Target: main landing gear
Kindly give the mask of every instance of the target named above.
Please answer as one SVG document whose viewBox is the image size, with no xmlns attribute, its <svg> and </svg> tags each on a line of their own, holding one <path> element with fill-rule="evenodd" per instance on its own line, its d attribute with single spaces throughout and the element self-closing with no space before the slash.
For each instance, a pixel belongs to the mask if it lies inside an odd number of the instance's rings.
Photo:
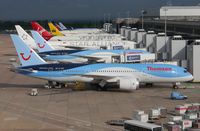
<svg viewBox="0 0 200 131">
<path fill-rule="evenodd" d="M 51 89 L 52 88 L 62 88 L 66 87 L 66 84 L 57 82 L 50 81 L 49 80 L 47 84 L 45 84 L 45 88 Z"/>
<path fill-rule="evenodd" d="M 107 89 L 106 84 L 108 83 L 104 80 L 101 80 L 99 84 L 97 85 L 97 89 L 100 91 L 106 91 Z"/>
</svg>

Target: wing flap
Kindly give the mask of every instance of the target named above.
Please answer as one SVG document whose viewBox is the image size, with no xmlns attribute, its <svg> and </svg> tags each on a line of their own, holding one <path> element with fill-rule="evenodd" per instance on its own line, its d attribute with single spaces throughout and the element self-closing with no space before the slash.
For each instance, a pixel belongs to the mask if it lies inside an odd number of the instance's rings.
<svg viewBox="0 0 200 131">
<path fill-rule="evenodd" d="M 76 55 L 70 55 L 73 56 L 89 59 L 87 60 L 101 60 L 103 58 L 99 58 L 94 56 L 88 56 Z"/>
<path fill-rule="evenodd" d="M 94 78 L 94 80 L 99 80 L 97 81 L 105 80 L 107 82 L 117 82 L 118 78 L 116 77 L 104 75 L 100 75 L 86 74 L 82 74 L 84 75 L 80 75 L 84 77 Z"/>
</svg>

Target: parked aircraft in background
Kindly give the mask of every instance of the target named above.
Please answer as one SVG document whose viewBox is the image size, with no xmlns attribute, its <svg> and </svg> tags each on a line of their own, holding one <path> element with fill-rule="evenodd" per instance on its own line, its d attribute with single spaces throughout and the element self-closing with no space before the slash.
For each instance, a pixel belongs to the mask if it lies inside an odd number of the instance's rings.
<svg viewBox="0 0 200 131">
<path fill-rule="evenodd" d="M 58 25 L 59 25 L 61 30 L 68 30 L 62 22 L 59 22 Z"/>
<path fill-rule="evenodd" d="M 64 36 L 64 34 L 60 32 L 58 28 L 55 26 L 54 26 L 52 22 L 49 22 L 48 25 L 50 29 L 50 31 L 53 35 L 58 36 Z"/>
<path fill-rule="evenodd" d="M 44 29 L 41 25 L 36 22 L 31 22 L 33 29 L 42 35 L 46 40 L 57 41 L 85 41 L 83 40 L 92 41 L 112 41 L 116 43 L 118 42 L 118 43 L 122 41 L 122 37 L 118 34 L 114 34 L 100 33 L 88 33 L 90 34 L 85 33 L 84 32 L 77 29 L 75 30 L 70 31 L 66 31 L 60 32 L 51 22 L 47 24 L 51 25 L 50 26 L 51 33 Z M 46 36 L 43 36 L 40 30 L 38 29 L 42 30 L 42 32 L 48 32 L 50 34 L 52 33 L 56 36 L 51 37 L 50 39 L 46 39 Z M 124 41 L 122 42 L 126 42 L 128 41 Z M 82 32 L 84 33 L 80 33 L 81 32 Z M 133 41 L 132 43 L 134 43 Z"/>
<path fill-rule="evenodd" d="M 63 23 L 60 22 L 58 23 L 61 29 L 61 30 L 65 31 L 63 30 L 73 30 L 73 28 L 71 26 L 69 29 L 66 27 L 65 26 Z"/>
<path fill-rule="evenodd" d="M 71 34 L 74 35 L 78 35 L 76 34 L 81 35 L 90 35 L 94 34 L 92 35 L 98 34 L 96 35 L 105 34 L 100 29 L 94 28 L 81 28 L 70 30 L 59 30 L 59 29 L 57 30 L 56 26 L 51 22 L 49 22 L 48 25 L 50 29 L 50 32 L 54 35 L 55 35 L 59 36 L 64 35 L 66 36 Z M 113 35 L 115 34 L 107 34 L 109 35 Z M 114 35 L 116 36 L 116 34 Z"/>
<path fill-rule="evenodd" d="M 43 79 L 49 81 L 54 81 L 58 82 L 63 85 L 68 82 L 87 82 L 91 83 L 98 84 L 101 89 L 105 89 L 109 83 L 114 83 L 119 86 L 120 89 L 127 90 L 134 90 L 138 88 L 140 83 L 155 83 L 157 82 L 172 83 L 189 81 L 193 79 L 193 76 L 183 68 L 177 66 L 164 64 L 62 64 L 58 63 L 50 64 L 45 62 L 34 50 L 30 49 L 18 35 L 11 35 L 12 40 L 17 51 L 21 64 L 21 66 L 18 66 L 12 69 L 18 73 L 28 76 Z"/>
<path fill-rule="evenodd" d="M 24 43 L 27 43 L 29 47 L 31 47 L 33 49 L 37 49 L 36 43 L 35 42 L 33 38 L 19 25 L 15 25 L 15 27 L 19 36 L 26 42 Z M 48 41 L 51 46 L 56 49 L 60 49 L 65 50 L 68 48 L 63 47 L 66 45 L 59 43 L 61 42 L 58 42 Z"/>
<path fill-rule="evenodd" d="M 21 39 L 24 40 L 27 44 L 27 45 L 33 49 L 37 49 L 36 43 L 35 42 L 33 38 L 19 25 L 15 25 L 16 30 Z"/>
<path fill-rule="evenodd" d="M 128 55 L 133 57 L 136 56 L 135 58 L 139 55 L 143 54 L 150 55 L 152 54 L 144 50 L 132 49 L 134 50 L 56 50 L 44 39 L 43 38 L 39 33 L 35 31 L 31 31 L 32 35 L 35 40 L 35 43 L 37 43 L 38 50 L 45 60 L 56 61 L 63 62 L 82 63 L 88 62 L 91 63 L 91 62 L 94 63 L 100 62 L 111 63 L 112 61 L 112 56 L 122 56 L 122 54 L 124 58 L 127 57 L 127 53 Z M 147 57 L 146 60 L 150 60 L 151 59 Z M 135 62 L 139 62 L 137 58 Z"/>
<path fill-rule="evenodd" d="M 54 36 L 50 33 L 39 24 L 36 22 L 31 22 L 31 25 L 33 29 L 42 35 L 44 39 L 49 40 Z"/>
<path fill-rule="evenodd" d="M 59 26 L 61 25 L 56 24 L 55 25 L 58 30 L 62 30 L 63 29 Z"/>
<path fill-rule="evenodd" d="M 53 41 L 49 40 L 48 43 L 56 49 L 63 49 L 61 50 L 72 49 L 80 50 L 89 49 L 120 49 L 124 48 L 125 49 L 134 49 L 135 45 L 134 44 L 136 43 L 128 42 L 116 44 L 116 41 Z M 16 25 L 16 29 L 19 35 L 20 36 L 24 36 L 26 37 L 25 41 L 35 48 L 33 42 L 34 41 L 31 37 L 30 35 L 30 38 L 27 32 L 21 27 L 22 26 Z M 41 34 L 41 33 L 37 31 L 37 32 Z"/>
</svg>

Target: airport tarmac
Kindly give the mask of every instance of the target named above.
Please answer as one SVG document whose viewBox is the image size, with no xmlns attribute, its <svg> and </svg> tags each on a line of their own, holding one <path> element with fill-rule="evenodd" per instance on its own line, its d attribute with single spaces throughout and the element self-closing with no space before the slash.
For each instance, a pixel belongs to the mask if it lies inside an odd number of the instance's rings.
<svg viewBox="0 0 200 131">
<path fill-rule="evenodd" d="M 9 59 L 12 58 L 17 58 L 15 49 L 10 39 L 9 35 L 0 35 L 0 107 L 0 130 L 13 131 L 17 130 L 40 131 L 65 131 L 63 130 L 72 131 L 118 131 L 122 130 L 122 127 L 111 126 L 106 124 L 105 122 L 112 119 L 131 118 L 133 111 L 138 109 L 147 111 L 152 108 L 162 106 L 166 107 L 170 110 L 174 109 L 175 105 L 192 102 L 200 102 L 200 87 L 197 83 L 194 89 L 179 89 L 183 94 L 187 95 L 189 99 L 182 101 L 174 101 L 169 99 L 170 94 L 173 89 L 168 86 L 153 87 L 149 88 L 145 87 L 133 92 L 113 91 L 100 91 L 100 92 L 93 90 L 77 91 L 73 91 L 70 89 L 45 89 L 44 86 L 45 81 L 24 76 L 10 72 L 8 68 L 10 64 Z M 40 91 L 38 96 L 30 96 L 29 94 L 32 88 L 36 88 Z"/>
</svg>

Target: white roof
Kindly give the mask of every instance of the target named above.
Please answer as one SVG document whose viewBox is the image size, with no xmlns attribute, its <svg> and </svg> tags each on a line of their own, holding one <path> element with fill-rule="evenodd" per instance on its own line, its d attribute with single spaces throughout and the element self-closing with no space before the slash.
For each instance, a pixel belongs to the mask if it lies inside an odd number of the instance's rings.
<svg viewBox="0 0 200 131">
<path fill-rule="evenodd" d="M 163 6 L 165 7 L 161 7 L 160 10 L 160 16 L 170 16 L 175 17 L 179 16 L 186 17 L 184 16 L 193 17 L 200 16 L 200 6 Z"/>
<path fill-rule="evenodd" d="M 174 39 L 181 38 L 183 37 L 180 35 L 174 35 L 173 37 Z"/>
<path fill-rule="evenodd" d="M 163 9 L 165 8 L 168 9 L 200 9 L 200 6 L 164 6 L 160 8 Z"/>
<path fill-rule="evenodd" d="M 135 125 L 141 127 L 153 129 L 152 128 L 162 127 L 161 126 L 153 124 L 142 122 L 135 120 L 128 120 L 124 122 L 131 125 Z"/>
</svg>

